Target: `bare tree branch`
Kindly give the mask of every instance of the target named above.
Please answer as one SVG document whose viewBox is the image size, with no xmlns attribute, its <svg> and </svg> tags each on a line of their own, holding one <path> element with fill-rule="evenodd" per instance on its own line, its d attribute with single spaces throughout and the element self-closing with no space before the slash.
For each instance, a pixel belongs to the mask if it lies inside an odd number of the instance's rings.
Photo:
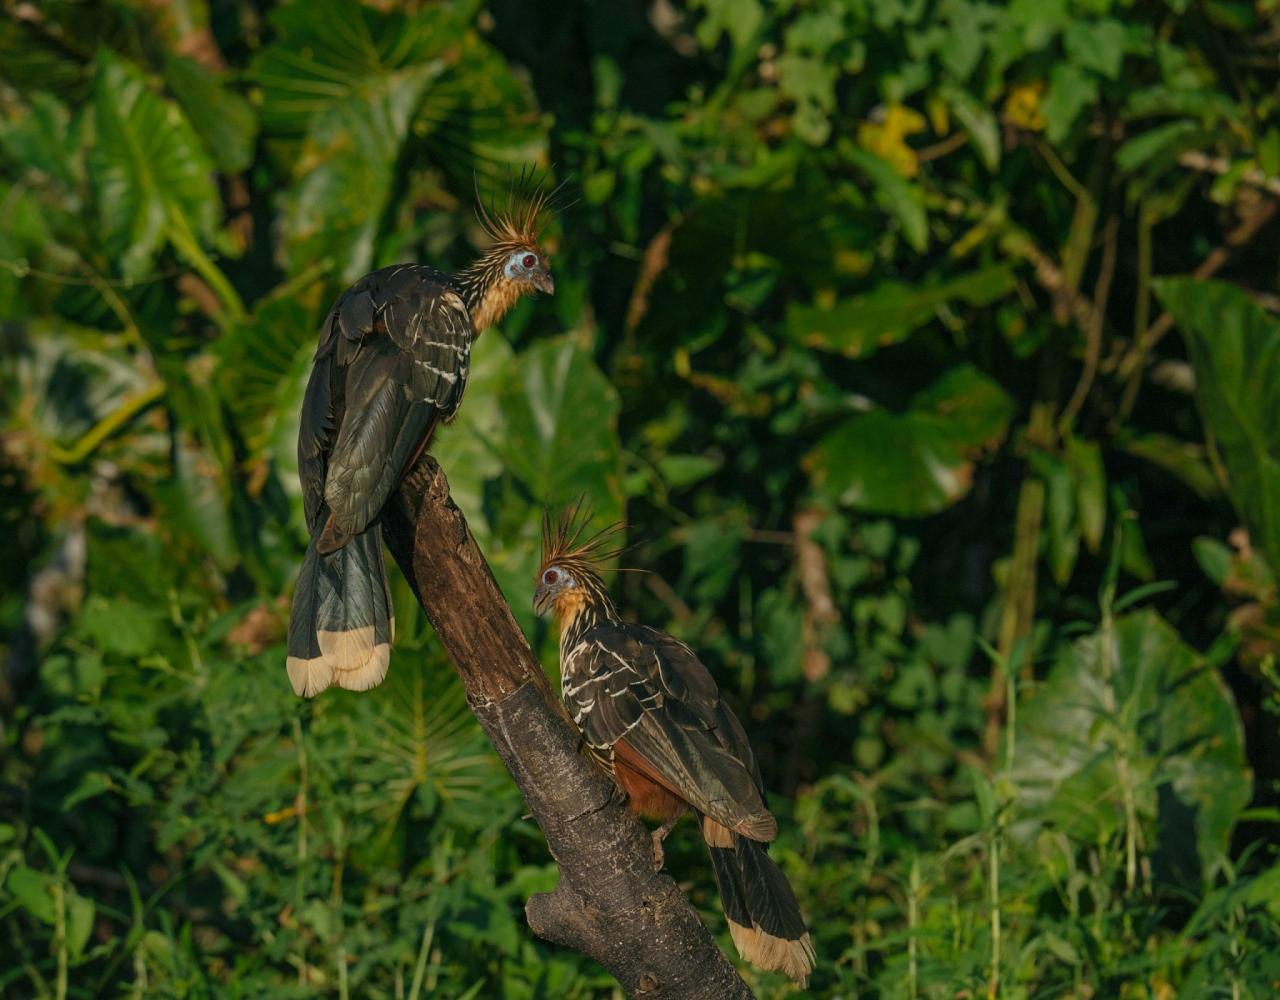
<svg viewBox="0 0 1280 1000">
<path fill-rule="evenodd" d="M 518 785 L 560 868 L 560 882 L 553 892 L 532 896 L 525 908 L 530 927 L 538 936 L 586 954 L 606 968 L 630 995 L 651 1000 L 749 998 L 753 996 L 670 877 L 653 869 L 651 839 L 625 807 L 610 781 L 579 753 L 579 735 L 562 709 L 470 533 L 462 513 L 451 501 L 447 480 L 434 459 L 426 455 L 409 474 L 384 514 L 383 535 L 462 679 L 470 706 Z"/>
</svg>

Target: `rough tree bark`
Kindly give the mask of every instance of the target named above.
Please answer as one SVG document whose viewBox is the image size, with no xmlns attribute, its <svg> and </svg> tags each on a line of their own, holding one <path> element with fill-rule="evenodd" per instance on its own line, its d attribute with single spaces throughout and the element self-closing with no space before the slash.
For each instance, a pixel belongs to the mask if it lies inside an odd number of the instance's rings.
<svg viewBox="0 0 1280 1000">
<path fill-rule="evenodd" d="M 540 937 L 577 950 L 602 964 L 632 997 L 728 1000 L 753 997 L 671 878 L 653 870 L 651 840 L 614 790 L 612 783 L 579 753 L 579 738 L 515 620 L 460 512 L 451 500 L 445 475 L 431 456 L 425 456 L 407 476 L 383 516 L 383 535 L 462 679 L 471 708 L 518 785 L 560 868 L 560 881 L 553 892 L 532 896 L 525 908 L 530 927 Z"/>
</svg>

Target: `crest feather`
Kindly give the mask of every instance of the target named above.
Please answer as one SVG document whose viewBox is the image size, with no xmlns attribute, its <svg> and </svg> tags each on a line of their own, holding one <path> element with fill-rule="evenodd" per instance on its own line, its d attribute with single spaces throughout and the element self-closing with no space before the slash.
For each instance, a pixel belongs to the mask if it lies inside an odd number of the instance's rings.
<svg viewBox="0 0 1280 1000">
<path fill-rule="evenodd" d="M 506 244 L 536 245 L 555 211 L 559 208 L 567 180 L 551 187 L 549 171 L 540 175 L 533 169 L 524 167 L 518 177 L 511 175 L 503 202 L 499 204 L 492 194 L 487 203 L 480 190 L 479 179 L 475 178 L 476 196 L 476 216 L 483 230 L 495 243 Z"/>
<path fill-rule="evenodd" d="M 542 522 L 542 556 L 540 572 L 553 563 L 577 563 L 593 569 L 598 569 L 627 550 L 629 546 L 620 543 L 620 535 L 625 531 L 626 522 L 618 521 L 584 538 L 592 517 L 592 509 L 583 495 L 576 501 L 558 512 L 554 517 L 549 509 L 544 508 Z"/>
</svg>

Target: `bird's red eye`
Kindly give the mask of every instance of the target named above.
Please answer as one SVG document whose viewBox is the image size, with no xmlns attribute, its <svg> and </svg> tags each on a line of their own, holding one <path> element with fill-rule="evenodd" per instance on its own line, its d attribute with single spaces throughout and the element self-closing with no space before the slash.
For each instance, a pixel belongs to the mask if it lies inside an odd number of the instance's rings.
<svg viewBox="0 0 1280 1000">
<path fill-rule="evenodd" d="M 554 569 L 548 569 L 544 574 L 543 579 L 546 584 L 554 584 L 558 579 L 559 573 Z"/>
<path fill-rule="evenodd" d="M 533 254 L 528 254 L 523 258 L 522 263 L 523 267 L 527 269 L 532 269 L 538 261 Z"/>
</svg>

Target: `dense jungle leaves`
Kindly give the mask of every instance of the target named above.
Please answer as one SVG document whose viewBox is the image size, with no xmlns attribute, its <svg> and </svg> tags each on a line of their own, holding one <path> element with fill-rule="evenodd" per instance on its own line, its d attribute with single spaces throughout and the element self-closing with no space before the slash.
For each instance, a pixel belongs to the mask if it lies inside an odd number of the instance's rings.
<svg viewBox="0 0 1280 1000">
<path fill-rule="evenodd" d="M 1074 643 L 1018 712 L 1015 761 L 1009 761 L 1022 806 L 1074 839 L 1099 841 L 1118 836 L 1137 837 L 1138 827 L 1125 831 L 1129 816 L 1149 818 L 1158 840 L 1151 848 L 1156 878 L 1198 889 L 1198 882 L 1211 878 L 1226 856 L 1230 831 L 1250 796 L 1251 780 L 1244 761 L 1242 737 L 1233 701 L 1219 679 L 1155 612 L 1145 611 L 1105 622 L 1101 631 Z"/>
<path fill-rule="evenodd" d="M 609 581 L 623 613 L 692 643 L 750 733 L 781 832 L 770 850 L 796 888 L 820 955 L 810 992 L 829 997 L 1272 997 L 1280 980 L 1280 729 L 1280 384 L 1275 245 L 1280 184 L 1279 13 L 1274 3 L 698 0 L 685 4 L 202 0 L 6 3 L 0 22 L 0 944 L 0 994 L 22 996 L 613 998 L 614 982 L 589 960 L 529 935 L 522 903 L 555 883 L 555 867 L 403 579 L 391 572 L 398 636 L 383 686 L 299 703 L 282 670 L 288 600 L 305 541 L 295 462 L 298 410 L 322 318 L 337 294 L 368 269 L 411 259 L 456 270 L 485 244 L 472 203 L 502 201 L 525 166 L 570 185 L 546 234 L 558 294 L 524 302 L 476 343 L 465 404 L 432 447 L 519 620 L 554 676 L 557 640 L 529 607 L 542 507 L 588 497 L 598 526 L 625 517 L 630 569 Z M 667 839 L 668 867 L 732 954 L 702 845 L 690 823 Z M 782 978 L 742 968 L 760 998 L 794 994 Z"/>
<path fill-rule="evenodd" d="M 95 140 L 87 158 L 101 216 L 101 229 L 106 251 L 118 260 L 121 273 L 128 278 L 138 278 L 149 269 L 165 239 L 173 241 L 181 253 L 196 238 L 208 239 L 218 220 L 219 201 L 212 179 L 212 164 L 202 144 L 179 109 L 151 93 L 137 70 L 108 51 L 99 54 L 94 103 Z"/>
<path fill-rule="evenodd" d="M 1012 400 L 996 384 L 973 367 L 957 366 L 913 398 L 906 413 L 898 414 L 878 410 L 850 417 L 823 438 L 809 460 L 816 486 L 837 503 L 872 512 L 914 517 L 938 512 L 963 496 L 971 488 L 975 458 L 1000 442 L 1013 411 Z"/>
<path fill-rule="evenodd" d="M 1231 495 L 1254 540 L 1274 569 L 1280 567 L 1280 323 L 1236 288 L 1222 283 L 1167 279 L 1158 286 L 1159 295 L 1187 335 L 1196 375 L 1197 400 L 1226 467 Z"/>
</svg>

